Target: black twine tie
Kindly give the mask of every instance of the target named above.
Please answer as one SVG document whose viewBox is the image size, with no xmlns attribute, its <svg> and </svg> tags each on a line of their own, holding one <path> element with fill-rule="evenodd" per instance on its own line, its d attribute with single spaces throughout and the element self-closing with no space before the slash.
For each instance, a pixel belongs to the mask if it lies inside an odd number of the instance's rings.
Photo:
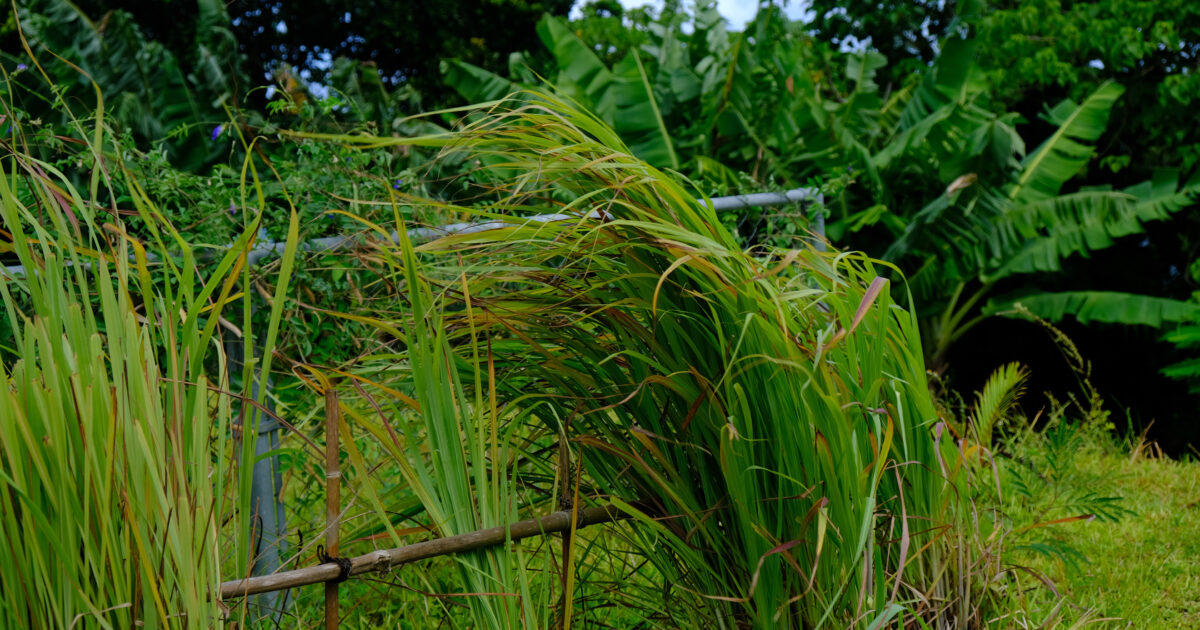
<svg viewBox="0 0 1200 630">
<path fill-rule="evenodd" d="M 350 576 L 353 565 L 351 558 L 347 557 L 340 557 L 328 555 L 323 545 L 317 545 L 316 553 L 319 560 L 322 564 L 327 563 L 334 563 L 339 567 L 340 572 L 337 578 L 328 581 L 330 583 L 337 584 L 346 581 Z"/>
</svg>

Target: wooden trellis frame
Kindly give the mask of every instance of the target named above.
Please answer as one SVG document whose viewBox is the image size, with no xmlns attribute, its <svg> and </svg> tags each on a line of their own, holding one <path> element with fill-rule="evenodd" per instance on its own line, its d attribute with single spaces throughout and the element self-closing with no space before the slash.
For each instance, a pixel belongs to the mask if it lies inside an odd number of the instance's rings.
<svg viewBox="0 0 1200 630">
<path fill-rule="evenodd" d="M 325 451 L 326 507 L 325 544 L 317 551 L 323 562 L 315 566 L 224 582 L 220 586 L 220 599 L 226 600 L 266 593 L 273 593 L 307 585 L 324 584 L 324 616 L 326 630 L 335 630 L 338 626 L 340 613 L 338 599 L 339 583 L 349 577 L 375 572 L 387 571 L 406 563 L 494 546 L 531 537 L 563 532 L 568 533 L 583 527 L 625 519 L 629 515 L 612 506 L 596 507 L 558 511 L 542 517 L 389 549 L 379 550 L 352 558 L 337 558 L 339 544 L 341 479 L 339 437 L 341 412 L 334 384 L 324 380 L 326 446 Z"/>
</svg>

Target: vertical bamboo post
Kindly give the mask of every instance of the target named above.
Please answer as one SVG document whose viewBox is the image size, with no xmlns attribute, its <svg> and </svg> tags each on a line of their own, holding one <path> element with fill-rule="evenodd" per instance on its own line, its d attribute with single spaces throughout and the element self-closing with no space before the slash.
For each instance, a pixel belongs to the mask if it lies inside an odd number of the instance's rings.
<svg viewBox="0 0 1200 630">
<path fill-rule="evenodd" d="M 329 382 L 325 389 L 326 435 L 326 461 L 325 466 L 326 488 L 326 508 L 325 553 L 330 557 L 336 557 L 338 553 L 340 523 L 339 519 L 340 507 L 340 481 L 341 475 L 339 459 L 339 424 L 340 414 L 337 395 L 333 383 Z M 339 611 L 338 596 L 339 586 L 338 582 L 327 582 L 324 587 L 325 601 L 325 630 L 334 630 L 338 627 Z"/>
</svg>

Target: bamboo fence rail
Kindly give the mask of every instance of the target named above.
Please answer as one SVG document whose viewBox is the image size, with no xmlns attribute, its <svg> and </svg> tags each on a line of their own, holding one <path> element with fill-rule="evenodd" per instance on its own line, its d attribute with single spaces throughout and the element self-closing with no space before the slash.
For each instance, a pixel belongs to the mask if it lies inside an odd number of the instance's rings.
<svg viewBox="0 0 1200 630">
<path fill-rule="evenodd" d="M 351 558 L 349 576 L 385 571 L 403 564 L 444 555 L 480 549 L 535 536 L 551 534 L 624 519 L 630 516 L 613 506 L 601 506 L 577 510 L 563 510 L 538 518 L 453 536 L 445 537 L 395 548 L 378 550 Z M 335 562 L 327 562 L 320 565 L 272 574 L 224 582 L 219 586 L 222 600 L 339 580 L 343 569 Z"/>
</svg>

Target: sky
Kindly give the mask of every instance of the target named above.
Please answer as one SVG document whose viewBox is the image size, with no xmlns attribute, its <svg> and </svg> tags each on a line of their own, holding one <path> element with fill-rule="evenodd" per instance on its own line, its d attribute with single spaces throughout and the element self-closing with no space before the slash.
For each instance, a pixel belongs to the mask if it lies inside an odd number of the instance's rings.
<svg viewBox="0 0 1200 630">
<path fill-rule="evenodd" d="M 759 0 L 717 0 L 718 10 L 729 22 L 732 30 L 742 30 L 745 24 L 753 18 L 757 10 Z M 792 19 L 800 19 L 805 14 L 809 3 L 805 0 L 790 0 L 785 8 L 785 13 Z M 621 4 L 627 8 L 631 8 L 649 5 L 660 8 L 662 4 L 661 0 L 620 0 Z"/>
</svg>

